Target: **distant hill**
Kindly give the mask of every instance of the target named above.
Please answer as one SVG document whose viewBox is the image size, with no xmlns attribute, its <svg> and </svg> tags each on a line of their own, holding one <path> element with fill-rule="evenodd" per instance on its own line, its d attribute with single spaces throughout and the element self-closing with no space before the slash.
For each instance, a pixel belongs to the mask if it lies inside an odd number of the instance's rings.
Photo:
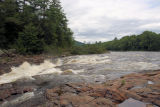
<svg viewBox="0 0 160 107">
<path fill-rule="evenodd" d="M 75 41 L 75 45 L 78 46 L 84 45 L 84 43 L 77 41 Z"/>
</svg>

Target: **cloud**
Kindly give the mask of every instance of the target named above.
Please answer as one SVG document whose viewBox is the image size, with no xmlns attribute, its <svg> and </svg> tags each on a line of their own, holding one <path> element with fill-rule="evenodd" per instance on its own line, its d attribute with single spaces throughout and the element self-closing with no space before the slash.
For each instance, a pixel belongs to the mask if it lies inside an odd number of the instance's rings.
<svg viewBox="0 0 160 107">
<path fill-rule="evenodd" d="M 160 23 L 149 23 L 151 24 L 147 24 L 140 26 L 140 28 L 149 29 L 157 29 L 158 28 L 159 30 L 160 26 Z"/>
<path fill-rule="evenodd" d="M 61 0 L 64 11 L 66 14 L 69 21 L 69 27 L 73 30 L 75 39 L 83 42 L 84 41 L 90 42 L 111 40 L 116 37 L 120 37 L 133 34 L 137 34 L 142 32 L 145 30 L 151 30 L 159 33 L 160 31 L 160 30 L 158 30 L 160 23 L 160 0 Z"/>
</svg>

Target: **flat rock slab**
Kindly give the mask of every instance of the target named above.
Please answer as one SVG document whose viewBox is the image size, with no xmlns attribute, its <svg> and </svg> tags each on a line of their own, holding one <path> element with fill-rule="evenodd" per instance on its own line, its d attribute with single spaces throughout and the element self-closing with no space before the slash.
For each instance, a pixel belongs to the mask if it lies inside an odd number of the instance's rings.
<svg viewBox="0 0 160 107">
<path fill-rule="evenodd" d="M 133 106 L 136 107 L 140 107 L 140 105 L 143 107 L 152 106 L 151 104 L 155 105 L 160 106 L 160 71 L 153 71 L 155 72 L 146 73 L 132 74 L 124 76 L 119 79 L 107 82 L 103 84 L 67 84 L 60 87 L 58 87 L 51 89 L 47 89 L 45 94 L 47 99 L 49 103 L 47 101 L 46 105 L 50 104 L 59 107 L 57 106 L 68 107 L 114 107 L 119 104 L 129 99 L 128 101 L 132 99 L 132 103 L 127 102 L 128 106 L 122 106 L 125 107 L 129 107 Z M 133 88 L 136 87 L 139 86 L 139 88 Z M 150 84 L 151 82 L 152 80 L 152 84 Z M 125 104 L 127 103 L 122 103 Z"/>
<path fill-rule="evenodd" d="M 6 106 L 3 107 L 116 107 L 122 103 L 123 107 L 139 107 L 140 106 L 135 104 L 141 104 L 142 107 L 144 106 L 149 107 L 160 106 L 160 71 L 154 71 L 152 72 L 131 74 L 127 75 L 115 80 L 111 80 L 104 83 L 99 84 L 91 83 L 78 83 L 73 84 L 71 83 L 67 84 L 63 84 L 59 86 L 49 88 L 43 88 L 43 90 L 40 90 L 38 86 L 34 88 L 34 84 L 29 84 L 26 86 L 22 84 L 20 86 L 12 83 L 8 84 L 0 85 L 0 104 L 5 105 L 10 102 L 17 101 L 14 105 Z M 23 102 L 17 102 L 19 101 L 15 99 L 17 98 L 22 98 L 24 94 L 28 94 L 26 93 L 32 93 L 32 97 L 26 100 L 24 98 Z M 127 102 L 127 106 L 126 105 L 126 101 L 130 102 Z M 129 100 L 132 99 L 132 101 Z"/>
</svg>

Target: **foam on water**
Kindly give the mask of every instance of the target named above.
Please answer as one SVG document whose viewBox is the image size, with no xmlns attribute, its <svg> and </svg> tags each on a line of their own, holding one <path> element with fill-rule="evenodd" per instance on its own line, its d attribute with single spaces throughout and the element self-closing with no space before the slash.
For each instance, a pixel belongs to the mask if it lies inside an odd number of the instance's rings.
<svg viewBox="0 0 160 107">
<path fill-rule="evenodd" d="M 48 60 L 45 60 L 43 64 L 42 62 L 40 65 L 31 64 L 27 62 L 24 62 L 23 64 L 18 67 L 13 67 L 11 68 L 11 72 L 4 74 L 0 76 L 0 84 L 3 84 L 13 82 L 19 79 L 26 78 L 33 79 L 32 77 L 37 75 L 52 74 L 63 74 L 61 73 L 65 72 L 60 69 L 55 67 L 63 65 L 62 64 L 62 62 L 59 58 L 55 64 Z M 74 70 L 70 69 L 68 70 L 72 71 L 73 74 L 77 74 L 85 71 L 83 69 L 81 70 Z"/>
<path fill-rule="evenodd" d="M 61 59 L 59 58 L 58 58 L 55 64 L 57 65 L 55 66 L 59 66 L 63 65 L 63 63 Z"/>
<path fill-rule="evenodd" d="M 69 57 L 65 60 L 65 64 L 97 64 L 106 63 L 110 63 L 111 61 L 108 56 L 104 56 L 94 55 L 84 55 L 80 56 L 74 57 Z"/>
<path fill-rule="evenodd" d="M 78 70 L 69 69 L 65 71 L 70 71 L 74 74 L 78 74 L 79 73 L 84 72 L 84 69 Z"/>
<path fill-rule="evenodd" d="M 154 69 L 158 68 L 158 65 L 152 63 L 144 62 L 134 62 L 136 63 L 132 63 L 134 64 L 131 66 L 136 67 L 140 70 L 147 70 Z"/>
<path fill-rule="evenodd" d="M 28 62 L 24 62 L 23 64 L 18 67 L 13 67 L 11 68 L 11 72 L 9 73 L 4 74 L 0 76 L 0 84 L 9 83 L 15 81 L 19 79 L 28 77 L 29 78 L 36 75 L 50 74 L 54 73 L 58 73 L 59 74 L 63 72 L 59 69 L 54 67 L 58 66 L 56 65 L 51 62 L 46 60 L 47 61 L 43 61 L 45 62 L 39 65 L 29 64 Z"/>
</svg>

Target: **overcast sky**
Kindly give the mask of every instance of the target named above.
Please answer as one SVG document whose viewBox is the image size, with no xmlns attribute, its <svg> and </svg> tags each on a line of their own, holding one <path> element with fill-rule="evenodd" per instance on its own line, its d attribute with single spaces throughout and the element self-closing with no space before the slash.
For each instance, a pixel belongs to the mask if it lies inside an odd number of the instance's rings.
<svg viewBox="0 0 160 107">
<path fill-rule="evenodd" d="M 69 21 L 69 26 L 72 30 L 74 33 L 74 38 L 79 41 L 83 42 L 106 41 L 114 39 L 116 37 L 120 38 L 120 37 L 133 34 L 138 34 L 146 30 L 150 30 L 159 33 L 160 31 L 160 0 L 61 0 L 64 11 L 66 14 Z"/>
</svg>

